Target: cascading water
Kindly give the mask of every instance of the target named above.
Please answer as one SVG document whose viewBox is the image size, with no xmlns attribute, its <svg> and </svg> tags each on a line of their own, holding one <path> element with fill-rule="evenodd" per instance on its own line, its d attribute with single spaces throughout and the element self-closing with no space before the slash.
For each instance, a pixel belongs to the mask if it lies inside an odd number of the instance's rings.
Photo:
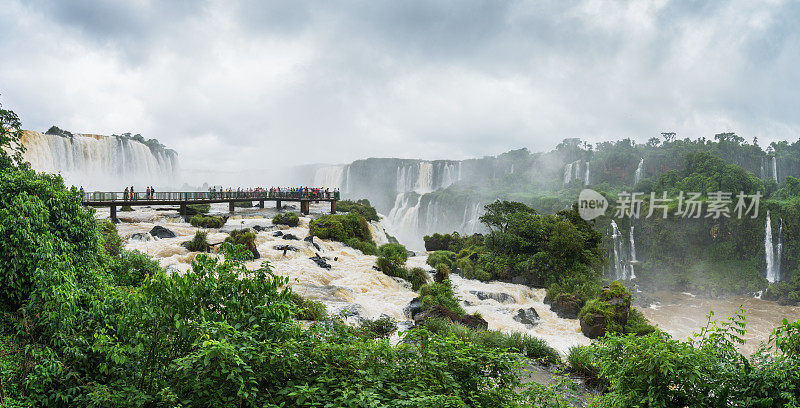
<svg viewBox="0 0 800 408">
<path fill-rule="evenodd" d="M 464 212 L 464 219 L 462 223 L 462 230 L 464 234 L 474 234 L 480 231 L 480 224 L 479 217 L 481 216 L 480 212 L 483 207 L 480 203 L 476 203 L 473 205 L 466 205 Z"/>
<path fill-rule="evenodd" d="M 344 165 L 336 165 L 334 166 L 327 166 L 319 168 L 315 173 L 314 180 L 314 186 L 317 186 L 329 188 L 341 188 L 343 183 L 344 173 Z"/>
<path fill-rule="evenodd" d="M 170 186 L 176 184 L 179 173 L 177 156 L 174 151 L 160 148 L 153 148 L 136 140 L 125 137 L 75 134 L 71 137 L 47 134 L 24 130 L 22 142 L 26 149 L 24 156 L 25 160 L 31 163 L 32 169 L 48 172 L 60 172 L 68 185 L 82 185 L 86 188 L 108 188 L 121 189 L 120 185 L 139 184 Z"/>
<path fill-rule="evenodd" d="M 387 230 L 401 242 L 412 250 L 420 250 L 424 249 L 424 242 L 419 233 L 419 214 L 421 202 L 421 195 L 412 192 L 398 194 L 395 200 L 395 203 L 387 218 L 388 223 Z"/>
<path fill-rule="evenodd" d="M 767 221 L 764 230 L 764 252 L 766 257 L 767 269 L 767 280 L 771 283 L 777 282 L 781 280 L 780 260 L 783 244 L 779 237 L 777 251 L 772 242 L 772 221 L 768 210 L 767 212 Z M 781 220 L 781 225 L 778 230 L 778 236 L 783 235 L 783 220 Z"/>
<path fill-rule="evenodd" d="M 572 171 L 573 163 L 569 163 L 565 165 L 563 180 L 563 184 L 567 184 L 571 181 L 572 175 Z"/>
<path fill-rule="evenodd" d="M 634 268 L 634 264 L 638 262 L 637 260 L 636 253 L 634 233 L 634 227 L 632 224 L 630 227 L 630 234 L 629 238 L 630 242 L 630 279 L 636 279 Z"/>
<path fill-rule="evenodd" d="M 634 184 L 636 184 L 641 180 L 643 175 L 644 160 L 645 159 L 641 158 L 634 175 Z"/>
<path fill-rule="evenodd" d="M 776 156 L 772 156 L 772 173 L 773 179 L 777 184 L 778 180 L 777 165 L 777 161 Z"/>
<path fill-rule="evenodd" d="M 418 175 L 414 190 L 415 191 L 421 194 L 428 193 L 433 191 L 433 165 L 428 162 L 420 162 L 418 166 Z"/>
<path fill-rule="evenodd" d="M 590 163 L 592 162 L 586 162 L 584 180 L 584 185 L 587 185 L 587 187 L 590 183 Z"/>
<path fill-rule="evenodd" d="M 633 263 L 636 262 L 635 255 L 635 244 L 633 236 L 633 226 L 630 231 L 631 234 L 629 238 L 630 246 L 627 252 L 623 241 L 623 237 L 615 221 L 611 219 L 611 233 L 613 254 L 614 280 L 621 280 L 636 279 Z"/>
</svg>

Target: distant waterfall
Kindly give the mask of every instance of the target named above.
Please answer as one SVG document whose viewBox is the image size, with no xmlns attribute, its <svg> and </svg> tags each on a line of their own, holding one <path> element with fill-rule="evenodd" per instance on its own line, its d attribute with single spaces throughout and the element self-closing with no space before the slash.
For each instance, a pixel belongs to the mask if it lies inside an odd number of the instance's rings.
<svg viewBox="0 0 800 408">
<path fill-rule="evenodd" d="M 345 166 L 341 165 L 335 165 L 333 166 L 328 166 L 322 167 L 316 170 L 314 178 L 314 186 L 328 188 L 341 188 L 343 184 Z"/>
<path fill-rule="evenodd" d="M 780 258 L 778 257 L 776 262 L 776 251 L 773 245 L 773 237 L 772 232 L 770 212 L 767 210 L 764 243 L 765 248 L 766 266 L 766 277 L 769 282 L 773 283 L 780 280 Z M 778 251 L 781 251 L 782 242 L 778 247 Z M 780 234 L 782 234 L 782 228 Z"/>
<path fill-rule="evenodd" d="M 572 171 L 573 163 L 569 163 L 565 165 L 563 180 L 563 184 L 567 184 L 571 181 L 572 175 Z"/>
<path fill-rule="evenodd" d="M 388 216 L 389 225 L 387 226 L 388 232 L 409 247 L 415 250 L 419 250 L 424 248 L 424 242 L 419 232 L 419 213 L 421 202 L 421 195 L 411 192 L 398 194 L 393 207 Z"/>
<path fill-rule="evenodd" d="M 630 247 L 626 248 L 622 235 L 615 221 L 610 220 L 613 256 L 614 280 L 621 280 L 636 279 L 633 263 L 636 263 L 634 231 L 631 226 L 629 239 Z"/>
<path fill-rule="evenodd" d="M 177 154 L 171 150 L 149 146 L 136 140 L 125 137 L 76 134 L 71 137 L 24 131 L 22 142 L 26 149 L 24 157 L 35 170 L 62 174 L 67 185 L 83 185 L 86 189 L 101 188 L 119 190 L 124 186 L 134 184 L 138 185 L 173 186 L 177 183 L 179 172 Z"/>
<path fill-rule="evenodd" d="M 636 279 L 634 268 L 634 264 L 637 263 L 636 251 L 634 233 L 634 227 L 632 224 L 630 227 L 630 234 L 629 238 L 630 244 L 630 279 Z"/>
<path fill-rule="evenodd" d="M 644 160 L 645 159 L 641 158 L 634 175 L 634 184 L 636 184 L 642 179 L 644 167 Z"/>
<path fill-rule="evenodd" d="M 777 161 L 776 156 L 772 156 L 772 172 L 773 180 L 777 183 L 779 179 L 778 177 L 777 168 Z"/>
<path fill-rule="evenodd" d="M 480 227 L 480 223 L 479 218 L 481 215 L 481 211 L 483 207 L 480 203 L 476 203 L 473 205 L 466 205 L 464 211 L 464 216 L 462 224 L 462 233 L 471 235 L 479 232 Z"/>
<path fill-rule="evenodd" d="M 590 184 L 590 163 L 592 162 L 586 162 L 584 178 L 584 185 L 588 185 L 587 186 Z"/>
</svg>

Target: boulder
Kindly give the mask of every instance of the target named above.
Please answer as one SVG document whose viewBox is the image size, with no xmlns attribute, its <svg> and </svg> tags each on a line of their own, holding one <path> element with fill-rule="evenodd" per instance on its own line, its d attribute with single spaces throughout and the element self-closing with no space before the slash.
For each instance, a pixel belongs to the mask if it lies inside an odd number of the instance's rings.
<svg viewBox="0 0 800 408">
<path fill-rule="evenodd" d="M 585 336 L 594 339 L 602 336 L 609 332 L 622 333 L 627 322 L 629 315 L 631 303 L 631 295 L 623 285 L 617 282 L 612 282 L 609 286 L 605 287 L 598 298 L 588 302 L 581 311 L 579 316 L 580 320 L 581 330 Z"/>
<path fill-rule="evenodd" d="M 416 253 L 414 251 L 408 250 L 407 249 L 407 253 L 408 257 L 412 257 L 416 256 Z"/>
<path fill-rule="evenodd" d="M 312 257 L 308 258 L 313 261 L 320 267 L 325 269 L 330 270 L 332 266 L 328 263 L 326 258 L 317 256 Z"/>
<path fill-rule="evenodd" d="M 421 301 L 419 297 L 416 297 L 409 302 L 409 303 L 403 310 L 405 316 L 412 319 L 421 309 Z"/>
<path fill-rule="evenodd" d="M 492 299 L 498 302 L 503 303 L 514 303 L 515 299 L 510 295 L 506 293 L 488 292 L 478 291 L 474 290 L 469 292 L 476 296 L 479 300 L 483 300 Z"/>
<path fill-rule="evenodd" d="M 308 235 L 302 240 L 306 242 L 312 243 L 314 242 L 313 239 L 313 235 Z"/>
<path fill-rule="evenodd" d="M 288 240 L 299 240 L 299 238 L 292 234 L 284 234 L 282 237 L 283 239 Z"/>
<path fill-rule="evenodd" d="M 256 248 L 254 248 L 250 250 L 253 255 L 254 259 L 259 259 L 261 258 L 260 253 Z"/>
<path fill-rule="evenodd" d="M 461 318 L 456 314 L 452 312 L 446 308 L 440 305 L 436 305 L 431 308 L 425 311 L 418 313 L 414 317 L 414 321 L 416 326 L 420 326 L 427 320 L 433 318 L 444 318 L 454 322 L 461 322 Z"/>
<path fill-rule="evenodd" d="M 530 327 L 534 327 L 540 323 L 540 317 L 537 312 L 533 307 L 531 307 L 527 309 L 518 309 L 517 314 L 513 316 L 513 319 L 518 322 L 522 323 Z"/>
<path fill-rule="evenodd" d="M 173 238 L 177 236 L 174 232 L 162 226 L 156 225 L 150 231 L 150 235 L 157 238 L 162 239 L 169 238 Z"/>
<path fill-rule="evenodd" d="M 277 237 L 283 236 L 283 232 L 281 231 L 276 231 L 276 232 L 272 234 L 274 235 L 272 236 Z"/>
<path fill-rule="evenodd" d="M 577 318 L 581 308 L 581 303 L 580 299 L 573 295 L 567 294 L 560 294 L 550 306 L 551 310 L 556 313 L 558 317 L 568 319 L 575 319 Z"/>
<path fill-rule="evenodd" d="M 606 329 L 606 321 L 605 316 L 599 313 L 587 313 L 580 321 L 581 332 L 587 337 L 591 339 L 596 339 L 605 335 Z"/>
<path fill-rule="evenodd" d="M 289 245 L 281 244 L 283 245 L 276 245 L 272 248 L 279 251 L 291 251 L 295 252 L 299 251 L 299 249 Z"/>
<path fill-rule="evenodd" d="M 474 330 L 488 330 L 488 322 L 481 317 L 473 315 L 466 314 L 461 318 L 461 323 L 470 328 Z"/>
<path fill-rule="evenodd" d="M 153 240 L 153 238 L 150 233 L 133 233 L 130 238 L 131 240 L 144 241 L 149 241 Z"/>
</svg>

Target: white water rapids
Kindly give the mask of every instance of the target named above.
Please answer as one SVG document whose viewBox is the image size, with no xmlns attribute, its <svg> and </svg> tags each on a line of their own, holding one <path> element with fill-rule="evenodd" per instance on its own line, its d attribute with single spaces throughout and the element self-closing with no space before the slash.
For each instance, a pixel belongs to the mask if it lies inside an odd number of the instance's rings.
<svg viewBox="0 0 800 408">
<path fill-rule="evenodd" d="M 416 295 L 405 281 L 387 276 L 373 269 L 376 257 L 367 255 L 334 241 L 313 239 L 322 248 L 318 251 L 302 239 L 308 235 L 309 217 L 302 217 L 299 227 L 272 226 L 271 219 L 275 209 L 239 209 L 221 229 L 208 229 L 208 243 L 223 242 L 229 230 L 259 225 L 269 230 L 257 233 L 256 243 L 262 259 L 247 263 L 248 268 L 256 268 L 265 260 L 269 261 L 272 269 L 276 274 L 289 277 L 294 291 L 303 296 L 323 302 L 331 313 L 347 310 L 372 319 L 387 315 L 399 322 L 409 321 L 403 310 Z M 581 334 L 578 320 L 560 319 L 542 301 L 546 291 L 512 283 L 492 282 L 486 283 L 462 278 L 454 274 L 451 278 L 466 311 L 470 313 L 478 312 L 489 322 L 489 328 L 509 332 L 523 332 L 543 339 L 564 354 L 570 346 L 588 344 L 589 340 Z M 138 206 L 134 212 L 117 212 L 122 221 L 118 226 L 119 233 L 126 241 L 126 249 L 142 251 L 156 258 L 162 266 L 175 273 L 182 273 L 188 270 L 191 262 L 198 253 L 183 248 L 180 244 L 191 239 L 198 229 L 180 219 L 175 210 L 164 211 Z M 541 318 L 537 326 L 529 327 L 512 319 L 518 310 L 534 307 Z M 177 238 L 159 239 L 151 238 L 148 233 L 156 225 L 162 225 L 177 234 Z M 510 295 L 509 299 L 505 304 L 492 299 L 479 299 L 473 291 Z M 407 267 L 421 266 L 427 270 L 433 269 L 425 264 L 427 254 L 408 258 Z M 321 268 L 308 258 L 316 254 L 329 258 L 332 268 L 328 270 Z M 373 223 L 371 227 L 376 243 L 386 243 L 386 237 L 381 225 Z M 297 236 L 300 240 L 287 240 L 272 235 L 277 229 Z M 227 211 L 227 204 L 213 204 L 212 212 L 223 213 Z M 297 248 L 298 252 L 275 250 L 275 245 L 288 245 Z M 326 212 L 328 205 L 312 205 L 312 214 Z M 97 209 L 96 218 L 108 218 L 108 209 Z M 143 234 L 143 239 L 130 238 L 135 234 Z"/>
</svg>

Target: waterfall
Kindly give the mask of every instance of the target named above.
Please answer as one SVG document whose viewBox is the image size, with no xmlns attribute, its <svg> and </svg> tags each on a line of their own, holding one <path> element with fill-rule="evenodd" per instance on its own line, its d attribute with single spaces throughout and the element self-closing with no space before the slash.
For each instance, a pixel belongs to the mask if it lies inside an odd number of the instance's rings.
<svg viewBox="0 0 800 408">
<path fill-rule="evenodd" d="M 614 258 L 615 278 L 617 280 L 623 280 L 625 277 L 625 273 L 623 264 L 621 258 L 621 246 L 620 237 L 621 235 L 617 225 L 614 220 L 611 220 L 612 236 L 612 242 Z"/>
<path fill-rule="evenodd" d="M 643 175 L 644 158 L 641 158 L 634 175 L 634 184 L 637 184 L 641 179 Z"/>
<path fill-rule="evenodd" d="M 565 165 L 563 180 L 563 184 L 567 184 L 571 181 L 572 175 L 572 171 L 573 163 L 569 163 Z"/>
<path fill-rule="evenodd" d="M 344 171 L 345 166 L 339 165 L 332 166 L 327 166 L 319 168 L 315 173 L 314 180 L 314 186 L 328 188 L 341 188 L 343 183 Z"/>
<path fill-rule="evenodd" d="M 781 274 L 781 265 L 782 249 L 783 227 L 782 216 L 779 219 L 779 224 L 778 241 L 776 247 L 775 265 L 776 275 L 776 280 L 780 282 L 782 277 Z"/>
<path fill-rule="evenodd" d="M 124 185 L 137 184 L 141 185 L 172 186 L 176 184 L 179 173 L 177 156 L 174 151 L 156 147 L 151 147 L 139 141 L 125 137 L 75 134 L 71 137 L 24 131 L 22 141 L 26 149 L 24 157 L 35 170 L 55 173 L 59 172 L 64 178 L 67 185 L 83 185 L 86 189 L 103 188 L 118 190 Z"/>
<path fill-rule="evenodd" d="M 773 244 L 770 212 L 767 210 L 764 243 L 765 248 L 766 266 L 766 277 L 769 282 L 773 283 L 779 280 L 779 272 L 776 267 L 775 256 L 775 250 Z"/>
<path fill-rule="evenodd" d="M 772 174 L 773 178 L 776 183 L 778 182 L 777 163 L 777 161 L 776 156 L 772 156 Z"/>
<path fill-rule="evenodd" d="M 584 180 L 584 185 L 587 185 L 587 187 L 590 183 L 590 162 L 586 162 Z"/>
<path fill-rule="evenodd" d="M 630 227 L 630 234 L 629 238 L 630 244 L 630 279 L 636 279 L 634 268 L 634 264 L 638 262 L 637 260 L 636 253 L 634 233 L 634 227 L 632 224 Z"/>
<path fill-rule="evenodd" d="M 471 235 L 479 232 L 480 223 L 479 218 L 481 215 L 481 211 L 483 207 L 480 202 L 473 205 L 466 205 L 464 212 L 464 219 L 462 223 L 462 233 L 466 235 Z"/>
<path fill-rule="evenodd" d="M 395 236 L 398 240 L 411 249 L 416 250 L 424 249 L 424 242 L 419 233 L 419 212 L 422 196 L 413 192 L 401 193 L 397 195 L 395 202 L 387 218 L 389 224 L 387 227 L 391 235 Z"/>
<path fill-rule="evenodd" d="M 414 190 L 415 191 L 421 194 L 428 193 L 433 191 L 433 165 L 428 162 L 420 162 L 418 165 L 418 175 Z"/>
<path fill-rule="evenodd" d="M 434 190 L 441 188 L 445 188 L 457 182 L 460 178 L 459 172 L 460 168 L 460 161 L 458 166 L 454 163 L 445 163 L 439 166 L 441 176 L 438 184 L 434 186 Z"/>
<path fill-rule="evenodd" d="M 345 183 L 346 183 L 345 187 L 344 192 L 347 193 L 351 192 L 351 166 L 347 165 L 346 175 L 345 179 L 346 177 Z"/>
</svg>

